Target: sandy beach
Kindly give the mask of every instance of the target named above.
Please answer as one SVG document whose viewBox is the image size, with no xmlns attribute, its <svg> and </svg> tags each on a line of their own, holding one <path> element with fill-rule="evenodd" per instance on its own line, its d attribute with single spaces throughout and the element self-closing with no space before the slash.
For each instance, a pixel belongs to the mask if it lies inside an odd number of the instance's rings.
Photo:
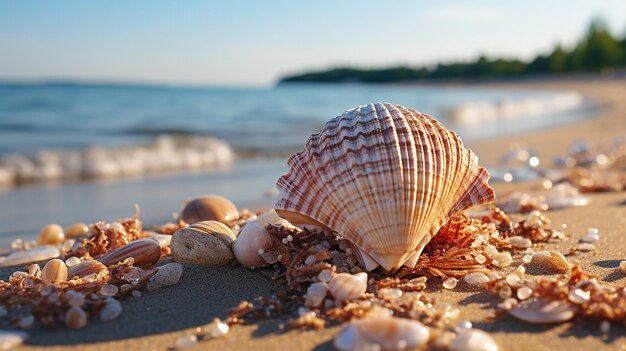
<svg viewBox="0 0 626 351">
<path fill-rule="evenodd" d="M 28 331 L 29 339 L 18 350 L 166 350 L 178 337 L 189 334 L 211 322 L 216 317 L 225 318 L 229 310 L 243 300 L 250 300 L 258 296 L 270 296 L 275 289 L 271 281 L 258 271 L 235 265 L 214 270 L 185 264 L 182 278 L 178 284 L 123 301 L 124 311 L 118 319 L 106 323 L 93 318 L 86 327 L 80 330 L 70 330 L 64 327 L 48 328 L 38 326 Z M 605 144 L 613 137 L 626 134 L 626 80 L 571 79 L 546 82 L 524 82 L 487 84 L 491 87 L 513 89 L 574 90 L 595 101 L 600 106 L 597 117 L 580 122 L 534 133 L 486 141 L 470 146 L 479 156 L 483 166 L 497 165 L 499 158 L 512 142 L 524 143 L 537 150 L 543 163 L 549 166 L 555 156 L 565 151 L 568 145 L 577 140 L 588 140 Z M 432 279 L 427 292 L 438 302 L 446 302 L 460 306 L 461 318 L 471 320 L 475 327 L 488 331 L 500 346 L 500 350 L 626 350 L 626 326 L 613 324 L 609 335 L 601 336 L 597 322 L 579 320 L 552 326 L 532 326 L 506 316 L 494 323 L 484 321 L 499 300 L 485 291 L 441 290 L 441 280 Z M 626 276 L 614 272 L 621 259 L 626 261 L 626 247 L 624 239 L 626 232 L 626 211 L 624 192 L 590 194 L 592 202 L 589 206 L 552 211 L 545 213 L 554 225 L 567 224 L 568 239 L 556 244 L 546 244 L 549 248 L 567 252 L 575 245 L 588 227 L 598 227 L 601 238 L 596 244 L 597 250 L 574 256 L 584 270 L 597 275 L 599 280 L 618 286 L 626 285 Z M 331 350 L 333 338 L 340 326 L 331 326 L 319 331 L 281 331 L 278 326 L 287 320 L 289 316 L 279 319 L 269 319 L 242 326 L 234 326 L 225 338 L 199 343 L 192 349 L 231 350 Z M 537 183 L 493 183 L 497 195 L 513 190 L 527 191 L 537 188 Z M 15 269 L 2 268 L 0 276 L 5 280 Z M 5 329 L 10 323 L 2 318 L 0 328 Z M 517 255 L 513 267 L 522 262 Z M 163 258 L 159 264 L 168 263 L 170 258 Z"/>
</svg>

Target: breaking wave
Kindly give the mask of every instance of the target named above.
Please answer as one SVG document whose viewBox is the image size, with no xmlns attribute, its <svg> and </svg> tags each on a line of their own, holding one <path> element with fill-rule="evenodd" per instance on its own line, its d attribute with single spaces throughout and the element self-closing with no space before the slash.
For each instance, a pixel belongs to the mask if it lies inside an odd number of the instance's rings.
<svg viewBox="0 0 626 351">
<path fill-rule="evenodd" d="M 575 109 L 581 107 L 584 101 L 583 97 L 579 94 L 575 92 L 566 92 L 552 95 L 548 97 L 537 97 L 515 100 L 505 100 L 498 102 L 473 102 L 465 103 L 445 111 L 444 114 L 455 122 L 461 125 L 472 125 L 500 120 L 526 118 L 535 118 Z"/>
<path fill-rule="evenodd" d="M 161 173 L 165 172 L 204 169 L 214 166 L 228 164 L 234 160 L 235 154 L 229 145 L 222 141 L 212 137 L 202 136 L 179 136 L 161 135 L 149 143 L 125 147 L 91 147 L 80 150 L 44 149 L 32 155 L 18 154 L 8 154 L 0 156 L 0 185 L 12 185 L 35 182 L 74 180 L 97 178 L 110 178 Z"/>
</svg>

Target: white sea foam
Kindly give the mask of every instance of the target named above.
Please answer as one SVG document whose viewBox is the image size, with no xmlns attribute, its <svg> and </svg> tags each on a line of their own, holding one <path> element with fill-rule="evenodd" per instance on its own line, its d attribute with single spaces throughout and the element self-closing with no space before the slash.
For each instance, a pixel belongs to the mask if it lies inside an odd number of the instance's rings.
<svg viewBox="0 0 626 351">
<path fill-rule="evenodd" d="M 197 136 L 176 137 L 164 135 L 156 138 L 153 142 L 136 146 L 111 148 L 93 147 L 82 150 L 53 150 L 45 149 L 31 156 L 20 154 L 8 154 L 0 157 L 0 185 L 11 185 L 20 183 L 95 178 L 106 178 L 152 174 L 162 172 L 201 169 L 232 162 L 235 156 L 231 148 L 224 142 L 211 137 Z"/>
<path fill-rule="evenodd" d="M 549 114 L 562 112 L 574 109 L 579 107 L 583 104 L 583 99 L 581 95 L 575 92 L 564 92 L 545 97 L 528 98 L 516 100 L 506 100 L 498 102 L 477 102 L 465 103 L 449 110 L 444 113 L 457 123 L 463 125 L 471 125 L 505 119 L 510 119 L 540 117 Z"/>
</svg>

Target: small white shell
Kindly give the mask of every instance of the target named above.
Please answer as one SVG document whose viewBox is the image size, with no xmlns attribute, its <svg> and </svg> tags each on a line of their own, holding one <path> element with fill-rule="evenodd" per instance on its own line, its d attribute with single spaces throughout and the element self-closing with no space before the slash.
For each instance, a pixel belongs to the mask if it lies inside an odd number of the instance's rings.
<svg viewBox="0 0 626 351">
<path fill-rule="evenodd" d="M 334 340 L 334 347 L 341 351 L 362 350 L 385 350 L 383 351 L 414 349 L 423 347 L 428 342 L 430 334 L 429 328 L 417 321 L 402 318 L 388 317 L 383 317 L 379 318 L 375 318 L 355 320 L 345 325 Z"/>
<path fill-rule="evenodd" d="M 264 250 L 271 246 L 272 242 L 270 234 L 260 225 L 255 222 L 248 222 L 241 230 L 237 238 L 233 243 L 231 248 L 237 261 L 244 266 L 253 267 L 261 267 L 269 265 L 263 258 L 260 253 L 260 250 Z"/>
<path fill-rule="evenodd" d="M 340 273 L 334 276 L 330 281 L 328 289 L 338 303 L 343 301 L 357 299 L 365 293 L 367 288 L 367 273 L 362 272 L 353 275 L 348 273 Z"/>
<path fill-rule="evenodd" d="M 457 334 L 456 338 L 450 343 L 449 348 L 450 351 L 497 351 L 499 350 L 498 346 L 490 335 L 483 331 L 482 330 L 470 328 L 462 331 Z"/>
<path fill-rule="evenodd" d="M 566 303 L 557 301 L 551 301 L 540 298 L 528 300 L 515 306 L 510 312 L 511 315 L 516 318 L 529 323 L 539 324 L 550 323 L 559 323 L 567 321 L 574 317 L 576 311 L 576 307 L 570 303 Z"/>
<path fill-rule="evenodd" d="M 305 301 L 304 305 L 307 307 L 315 307 L 319 306 L 327 295 L 328 288 L 326 283 L 321 282 L 317 282 L 310 285 L 307 290 L 305 297 Z"/>
</svg>

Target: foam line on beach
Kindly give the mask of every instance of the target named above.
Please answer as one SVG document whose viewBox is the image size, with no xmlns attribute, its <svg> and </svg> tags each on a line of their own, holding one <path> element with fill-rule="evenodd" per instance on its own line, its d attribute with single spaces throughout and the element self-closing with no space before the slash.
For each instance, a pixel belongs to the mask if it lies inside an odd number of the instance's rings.
<svg viewBox="0 0 626 351">
<path fill-rule="evenodd" d="M 538 97 L 515 100 L 505 100 L 497 102 L 475 102 L 465 103 L 450 109 L 443 111 L 445 115 L 460 125 L 473 125 L 507 119 L 534 118 L 542 117 L 550 114 L 559 113 L 579 108 L 583 105 L 584 99 L 578 92 L 564 92 L 545 97 Z"/>
<path fill-rule="evenodd" d="M 163 135 L 146 144 L 123 147 L 117 147 L 109 148 L 96 146 L 78 150 L 54 149 L 43 149 L 33 155 L 19 154 L 8 154 L 0 157 L 0 185 L 12 185 L 36 182 L 74 180 L 97 178 L 110 178 L 160 173 L 165 172 L 203 169 L 213 166 L 231 163 L 235 157 L 234 152 L 228 144 L 213 137 L 201 136 L 192 136 L 180 137 Z"/>
</svg>

